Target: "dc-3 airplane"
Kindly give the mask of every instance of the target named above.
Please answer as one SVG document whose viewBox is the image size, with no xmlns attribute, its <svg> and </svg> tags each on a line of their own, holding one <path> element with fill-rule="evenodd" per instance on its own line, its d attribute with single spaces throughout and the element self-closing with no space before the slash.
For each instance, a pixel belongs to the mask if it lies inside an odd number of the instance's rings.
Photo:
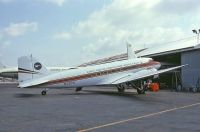
<svg viewBox="0 0 200 132">
<path fill-rule="evenodd" d="M 174 70 L 182 67 L 186 65 L 183 65 L 174 67 L 160 70 L 158 70 L 161 66 L 160 62 L 156 62 L 151 58 L 141 58 L 137 57 L 135 53 L 132 49 L 130 44 L 128 43 L 127 48 L 128 59 L 126 60 L 119 61 L 102 64 L 90 66 L 72 68 L 65 71 L 55 73 L 51 73 L 44 65 L 31 56 L 23 56 L 18 59 L 18 75 L 19 87 L 22 88 L 44 87 L 53 88 L 62 88 L 60 87 L 69 88 L 76 88 L 76 91 L 81 91 L 82 87 L 97 86 L 108 86 L 112 85 L 117 87 L 119 92 L 123 92 L 128 84 L 132 87 L 137 89 L 138 94 L 145 94 L 145 89 L 141 84 L 141 87 L 135 87 L 133 81 L 139 80 L 166 72 Z M 41 93 L 42 95 L 46 95 L 48 89 L 44 89 Z"/>
</svg>

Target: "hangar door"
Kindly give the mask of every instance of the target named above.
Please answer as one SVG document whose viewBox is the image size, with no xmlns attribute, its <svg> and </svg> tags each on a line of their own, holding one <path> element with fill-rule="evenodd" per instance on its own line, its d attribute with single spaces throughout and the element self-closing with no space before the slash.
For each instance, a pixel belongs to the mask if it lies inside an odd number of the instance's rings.
<svg viewBox="0 0 200 132">
<path fill-rule="evenodd" d="M 175 83 L 178 83 L 179 85 L 180 80 L 180 69 L 178 69 L 175 71 L 167 72 L 159 75 L 159 81 L 161 90 L 162 89 L 175 89 L 177 84 Z M 153 57 L 154 60 L 161 62 L 162 66 L 161 69 L 169 68 L 175 66 L 181 65 L 181 53 L 171 53 L 173 54 L 169 54 L 158 56 Z M 179 82 L 176 82 L 176 81 L 175 74 L 177 78 L 178 75 L 179 77 L 177 80 Z"/>
<path fill-rule="evenodd" d="M 181 63 L 184 64 L 188 64 L 190 65 L 183 68 L 182 69 L 182 74 L 181 72 L 182 79 L 182 83 L 183 87 L 188 88 L 199 88 L 200 86 L 200 50 L 193 50 L 195 51 L 183 52 L 181 55 Z"/>
</svg>

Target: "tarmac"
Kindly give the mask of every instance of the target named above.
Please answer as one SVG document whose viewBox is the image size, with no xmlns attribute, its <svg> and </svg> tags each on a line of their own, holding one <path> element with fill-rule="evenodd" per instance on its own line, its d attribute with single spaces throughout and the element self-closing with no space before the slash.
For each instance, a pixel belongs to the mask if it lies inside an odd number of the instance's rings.
<svg viewBox="0 0 200 132">
<path fill-rule="evenodd" d="M 134 132 L 200 132 L 200 97 L 199 93 L 183 93 L 171 92 L 167 90 L 161 90 L 158 92 L 148 92 L 144 95 L 138 95 L 135 90 L 128 90 L 123 94 L 119 94 L 116 89 L 108 87 L 104 88 L 97 87 L 83 88 L 83 91 L 76 93 L 74 89 L 53 89 L 48 91 L 47 95 L 44 96 L 39 93 L 43 90 L 41 88 L 31 89 L 23 89 L 17 88 L 17 84 L 13 83 L 0 83 L 0 132 L 77 132 Z"/>
</svg>

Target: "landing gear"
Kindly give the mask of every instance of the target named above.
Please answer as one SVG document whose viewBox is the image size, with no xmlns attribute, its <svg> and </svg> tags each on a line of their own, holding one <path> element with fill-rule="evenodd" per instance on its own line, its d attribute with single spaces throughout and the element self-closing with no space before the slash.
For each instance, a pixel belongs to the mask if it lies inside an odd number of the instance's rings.
<svg viewBox="0 0 200 132">
<path fill-rule="evenodd" d="M 77 87 L 75 91 L 77 92 L 82 90 L 82 87 Z"/>
<path fill-rule="evenodd" d="M 146 88 L 143 84 L 141 80 L 141 84 L 140 87 L 137 88 L 137 93 L 140 94 L 145 94 Z"/>
<path fill-rule="evenodd" d="M 122 84 L 118 85 L 117 86 L 118 92 L 120 93 L 124 93 L 125 89 L 125 86 Z"/>
<path fill-rule="evenodd" d="M 46 95 L 48 90 L 49 89 L 46 89 L 42 91 L 41 94 L 42 95 Z"/>
<path fill-rule="evenodd" d="M 144 87 L 142 88 L 138 88 L 137 91 L 138 94 L 145 94 L 145 88 Z"/>
<path fill-rule="evenodd" d="M 139 87 L 132 83 L 130 83 L 131 87 L 136 89 L 138 94 L 145 94 L 146 88 L 142 83 L 142 81 Z"/>
<path fill-rule="evenodd" d="M 126 83 L 120 84 L 116 86 L 118 90 L 119 93 L 124 93 L 124 92 L 126 88 L 130 88 L 131 87 L 136 89 L 138 94 L 145 94 L 146 89 L 146 85 L 144 85 L 142 81 L 140 83 L 135 85 L 136 84 L 129 82 L 130 83 Z"/>
<path fill-rule="evenodd" d="M 46 95 L 46 91 L 44 89 L 41 93 L 41 95 Z"/>
</svg>

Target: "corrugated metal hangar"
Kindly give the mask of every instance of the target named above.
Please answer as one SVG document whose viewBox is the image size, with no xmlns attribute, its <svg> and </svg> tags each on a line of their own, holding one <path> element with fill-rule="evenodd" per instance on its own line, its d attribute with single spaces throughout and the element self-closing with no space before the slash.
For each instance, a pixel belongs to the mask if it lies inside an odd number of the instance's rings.
<svg viewBox="0 0 200 132">
<path fill-rule="evenodd" d="M 188 64 L 188 66 L 182 68 L 182 69 L 168 73 L 163 74 L 159 76 L 159 81 L 161 85 L 161 88 L 170 88 L 178 90 L 190 91 L 197 92 L 195 91 L 200 91 L 200 45 L 197 41 L 196 37 L 192 37 L 190 38 L 184 39 L 156 46 L 150 48 L 146 48 L 142 50 L 136 51 L 137 55 L 143 57 L 150 57 L 157 61 L 161 62 L 163 68 L 169 67 L 177 65 L 181 65 Z M 127 54 L 122 54 L 118 55 L 102 59 L 93 61 L 86 63 L 85 63 L 80 66 L 92 65 L 101 64 L 107 62 L 111 62 L 113 61 L 127 59 Z"/>
<path fill-rule="evenodd" d="M 160 76 L 160 81 L 167 83 L 167 85 L 171 88 L 175 88 L 176 90 L 180 90 L 191 91 L 195 92 L 200 90 L 200 60 L 199 62 L 200 54 L 200 44 L 196 42 L 196 38 L 191 40 L 184 41 L 186 40 L 184 40 L 164 45 L 157 47 L 153 50 L 150 48 L 139 53 L 140 56 L 149 57 L 153 58 L 154 60 L 162 62 L 164 67 L 168 67 L 176 65 L 181 65 L 188 64 L 188 66 L 184 67 L 179 70 L 168 73 L 161 75 Z"/>
</svg>

